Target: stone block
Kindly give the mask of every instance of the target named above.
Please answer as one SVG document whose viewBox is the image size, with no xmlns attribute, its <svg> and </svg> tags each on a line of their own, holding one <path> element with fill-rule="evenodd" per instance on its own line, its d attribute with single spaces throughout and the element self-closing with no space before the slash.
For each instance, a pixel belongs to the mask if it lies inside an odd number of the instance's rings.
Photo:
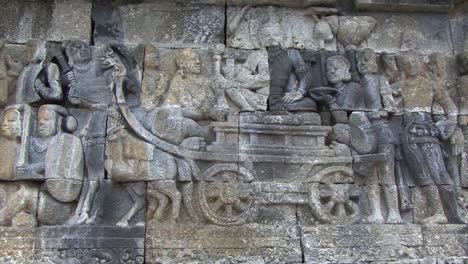
<svg viewBox="0 0 468 264">
<path fill-rule="evenodd" d="M 216 226 L 161 225 L 149 226 L 147 230 L 146 257 L 146 263 L 158 263 L 158 261 L 167 261 L 177 263 L 189 261 L 189 260 L 207 263 L 228 257 L 239 260 L 243 258 L 257 258 L 261 259 L 266 263 L 270 263 L 275 260 L 284 263 L 296 263 L 301 262 L 301 253 L 299 237 L 299 231 L 295 225 L 270 225 L 248 224 L 248 225 L 224 227 Z"/>
<path fill-rule="evenodd" d="M 367 11 L 379 11 L 402 12 L 437 12 L 435 13 L 444 12 L 448 12 L 451 7 L 449 1 L 441 0 L 430 1 L 428 0 L 402 0 L 398 1 L 386 0 L 354 0 L 356 6 L 358 10 Z"/>
<path fill-rule="evenodd" d="M 435 52 L 442 52 L 449 55 L 452 54 L 452 50 L 450 30 L 449 19 L 447 14 L 419 14 L 365 13 L 367 15 L 371 16 L 378 21 L 376 27 L 363 45 L 368 47 L 379 53 L 384 52 L 391 53 L 413 48 L 424 54 L 429 54 Z"/>
<path fill-rule="evenodd" d="M 149 43 L 164 47 L 197 47 L 224 42 L 224 6 L 208 5 L 196 5 L 166 1 L 158 1 L 149 3 L 121 5 L 118 9 L 122 22 L 122 30 L 125 42 L 131 44 Z"/>
</svg>

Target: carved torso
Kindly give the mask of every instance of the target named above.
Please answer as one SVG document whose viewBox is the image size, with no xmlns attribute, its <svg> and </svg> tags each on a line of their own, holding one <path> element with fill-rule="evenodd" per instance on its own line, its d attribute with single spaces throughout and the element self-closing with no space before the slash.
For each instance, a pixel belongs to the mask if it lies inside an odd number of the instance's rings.
<svg viewBox="0 0 468 264">
<path fill-rule="evenodd" d="M 4 138 L 0 138 L 0 146 L 2 146 L 2 151 L 0 155 L 0 165 L 1 163 L 0 172 L 0 179 L 3 180 L 13 180 L 15 177 L 15 163 L 17 155 L 18 146 L 17 142 L 13 140 L 9 140 Z"/>
</svg>

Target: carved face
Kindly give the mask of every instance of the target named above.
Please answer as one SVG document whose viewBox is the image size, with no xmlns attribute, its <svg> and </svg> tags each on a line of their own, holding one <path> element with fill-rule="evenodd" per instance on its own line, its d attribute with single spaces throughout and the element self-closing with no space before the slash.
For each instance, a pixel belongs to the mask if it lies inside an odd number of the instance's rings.
<svg viewBox="0 0 468 264">
<path fill-rule="evenodd" d="M 67 48 L 67 54 L 70 58 L 75 64 L 84 64 L 88 63 L 91 59 L 91 51 L 89 45 L 88 46 L 85 42 L 79 41 L 73 41 Z"/>
<path fill-rule="evenodd" d="M 181 62 L 180 60 L 179 66 L 181 69 L 186 71 L 190 73 L 200 73 L 201 69 L 201 65 L 200 61 L 199 56 L 196 52 L 192 51 L 191 51 L 186 54 L 185 55 L 183 60 Z"/>
<path fill-rule="evenodd" d="M 260 41 L 263 47 L 275 47 L 280 46 L 282 39 L 281 31 L 278 25 L 271 23 L 267 23 L 267 24 L 263 26 L 259 33 Z"/>
<path fill-rule="evenodd" d="M 303 49 L 305 48 L 305 44 L 304 40 L 299 38 L 295 36 L 294 35 L 292 39 L 293 43 L 293 47 L 297 49 Z"/>
<path fill-rule="evenodd" d="M 333 84 L 339 83 L 348 80 L 349 72 L 349 68 L 347 64 L 343 61 L 342 60 L 332 59 L 333 60 L 328 60 L 326 65 L 327 67 L 327 77 L 329 81 Z"/>
<path fill-rule="evenodd" d="M 21 137 L 21 117 L 19 113 L 17 111 L 13 110 L 8 110 L 5 114 L 3 119 L 2 126 L 2 135 L 7 138 L 10 139 L 15 139 Z"/>
<path fill-rule="evenodd" d="M 401 69 L 403 70 L 407 77 L 412 77 L 417 75 L 420 73 L 421 67 L 419 59 L 417 55 L 412 53 L 404 56 L 399 56 L 398 59 L 398 63 Z"/>
<path fill-rule="evenodd" d="M 395 57 L 394 55 L 386 54 L 387 53 L 382 53 L 381 56 L 382 62 L 385 69 L 393 72 L 398 71 L 398 70 Z"/>
<path fill-rule="evenodd" d="M 362 74 L 377 73 L 378 69 L 375 53 L 369 50 L 365 50 L 358 53 L 357 54 L 357 66 L 360 73 Z"/>
<path fill-rule="evenodd" d="M 234 48 L 243 48 L 245 42 L 243 37 L 239 35 L 234 35 L 236 36 L 231 37 L 229 41 L 230 42 L 230 46 Z"/>
<path fill-rule="evenodd" d="M 55 135 L 57 132 L 57 115 L 55 112 L 48 109 L 41 109 L 38 114 L 38 131 L 40 136 L 43 137 L 49 137 Z"/>
</svg>

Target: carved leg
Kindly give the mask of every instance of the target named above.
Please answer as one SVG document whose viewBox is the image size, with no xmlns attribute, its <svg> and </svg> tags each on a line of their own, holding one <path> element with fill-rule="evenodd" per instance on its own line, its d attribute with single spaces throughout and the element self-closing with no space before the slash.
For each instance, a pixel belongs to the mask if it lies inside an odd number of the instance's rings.
<svg viewBox="0 0 468 264">
<path fill-rule="evenodd" d="M 254 109 L 247 101 L 243 96 L 238 88 L 231 88 L 231 89 L 227 89 L 226 92 L 231 100 L 240 108 L 240 111 L 254 111 Z"/>
<path fill-rule="evenodd" d="M 438 186 L 439 191 L 441 196 L 445 202 L 447 210 L 448 216 L 450 222 L 460 224 L 464 224 L 468 223 L 468 219 L 466 214 L 460 205 L 457 198 L 457 192 L 454 186 L 446 185 L 444 186 Z"/>
<path fill-rule="evenodd" d="M 197 218 L 193 207 L 193 203 L 192 199 L 193 195 L 193 183 L 191 182 L 187 182 L 189 183 L 182 183 L 181 189 L 183 202 L 189 216 L 192 221 L 196 222 L 197 220 Z"/>
<path fill-rule="evenodd" d="M 95 181 L 91 181 L 90 183 L 89 181 L 89 187 L 87 191 L 83 205 L 80 212 L 79 213 L 79 217 L 77 221 L 77 224 L 82 224 L 87 223 L 91 220 L 90 216 L 93 205 L 93 202 L 96 194 L 99 188 L 99 182 Z"/>
<path fill-rule="evenodd" d="M 424 219 L 420 220 L 421 224 L 444 224 L 448 222 L 443 209 L 442 204 L 438 190 L 438 188 L 434 185 L 427 185 L 429 186 L 425 186 L 421 187 L 421 190 L 426 198 L 428 202 L 428 207 L 433 210 L 433 215 Z"/>
<path fill-rule="evenodd" d="M 369 186 L 365 186 L 367 196 L 371 213 L 364 220 L 363 218 L 363 222 L 368 223 L 383 223 L 384 221 L 382 214 L 381 207 L 380 190 L 380 186 L 378 185 L 367 185 Z"/>
<path fill-rule="evenodd" d="M 158 201 L 159 201 L 159 205 L 155 213 L 155 218 L 159 220 L 161 220 L 163 215 L 163 212 L 169 202 L 169 201 L 168 197 L 161 193 L 157 192 L 156 191 L 155 195 Z"/>
<path fill-rule="evenodd" d="M 130 224 L 128 223 L 137 212 L 143 208 L 144 204 L 144 202 L 143 197 L 137 194 L 131 185 L 127 185 L 126 188 L 133 202 L 133 204 L 131 208 L 117 224 L 119 226 L 127 226 Z"/>
<path fill-rule="evenodd" d="M 158 204 L 157 191 L 153 189 L 153 183 L 149 182 L 148 184 L 147 193 L 147 206 L 146 217 L 147 221 L 150 221 L 155 218 L 156 208 L 157 210 Z"/>
<path fill-rule="evenodd" d="M 384 186 L 383 188 L 385 201 L 387 209 L 386 222 L 387 223 L 397 224 L 403 222 L 399 212 L 398 197 L 396 186 Z"/>
</svg>

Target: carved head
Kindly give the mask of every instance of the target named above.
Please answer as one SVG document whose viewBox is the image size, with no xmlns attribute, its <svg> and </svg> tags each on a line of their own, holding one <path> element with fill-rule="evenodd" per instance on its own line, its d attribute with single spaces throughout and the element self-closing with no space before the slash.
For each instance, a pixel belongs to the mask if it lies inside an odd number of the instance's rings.
<svg viewBox="0 0 468 264">
<path fill-rule="evenodd" d="M 276 47 L 281 45 L 283 39 L 282 38 L 282 33 L 280 24 L 274 19 L 274 15 L 272 7 L 270 7 L 269 10 L 269 18 L 265 23 L 260 26 L 258 31 L 258 35 L 260 42 L 263 47 Z"/>
<path fill-rule="evenodd" d="M 398 67 L 404 72 L 407 77 L 411 77 L 419 75 L 421 70 L 421 65 L 418 54 L 414 51 L 413 50 L 409 50 L 409 51 L 402 52 L 400 53 L 396 56 Z"/>
<path fill-rule="evenodd" d="M 22 114 L 16 106 L 6 107 L 2 123 L 2 135 L 6 138 L 12 140 L 17 139 L 21 137 L 22 127 Z"/>
<path fill-rule="evenodd" d="M 194 49 L 186 48 L 188 49 L 184 49 L 178 53 L 177 52 L 176 59 L 176 64 L 179 69 L 190 73 L 200 73 L 201 69 L 201 65 L 198 53 L 193 50 Z"/>
<path fill-rule="evenodd" d="M 377 73 L 378 71 L 378 67 L 376 59 L 376 56 L 373 50 L 369 49 L 365 49 L 361 51 L 360 51 L 356 54 L 357 62 L 357 66 L 360 73 L 362 74 Z"/>
<path fill-rule="evenodd" d="M 457 61 L 460 68 L 462 72 L 462 74 L 468 74 L 468 52 L 463 52 L 457 55 Z"/>
<path fill-rule="evenodd" d="M 69 130 L 67 126 L 71 125 L 67 122 L 61 122 L 64 120 L 63 118 L 68 116 L 68 112 L 64 107 L 56 105 L 46 105 L 41 106 L 38 111 L 38 132 L 41 137 L 50 137 L 55 135 L 59 133 L 62 123 L 66 126 L 66 130 Z"/>
<path fill-rule="evenodd" d="M 341 55 L 336 55 L 327 59 L 326 65 L 327 75 L 328 80 L 333 84 L 344 82 L 351 80 L 350 65 L 349 61 L 343 56 Z"/>
<path fill-rule="evenodd" d="M 70 60 L 70 64 L 87 64 L 91 59 L 91 51 L 89 46 L 86 42 L 79 40 L 70 40 L 67 44 L 65 50 L 66 54 Z"/>
<path fill-rule="evenodd" d="M 385 70 L 388 70 L 392 72 L 398 71 L 395 56 L 384 52 L 380 54 L 381 61 L 383 66 Z"/>
</svg>

